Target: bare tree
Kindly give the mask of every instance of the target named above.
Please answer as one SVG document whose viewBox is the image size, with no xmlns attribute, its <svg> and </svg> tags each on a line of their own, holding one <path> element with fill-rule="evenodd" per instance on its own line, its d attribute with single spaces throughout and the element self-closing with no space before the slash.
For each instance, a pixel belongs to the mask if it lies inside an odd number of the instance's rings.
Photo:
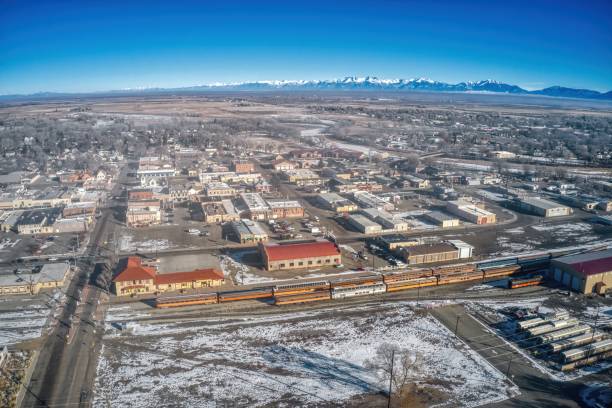
<svg viewBox="0 0 612 408">
<path fill-rule="evenodd" d="M 386 383 L 391 385 L 391 393 L 390 397 L 397 396 L 401 397 L 405 389 L 419 377 L 422 372 L 424 362 L 423 355 L 416 351 L 402 348 L 397 345 L 388 343 L 382 343 L 377 350 L 375 357 L 365 362 L 366 368 L 375 370 L 380 379 Z"/>
</svg>

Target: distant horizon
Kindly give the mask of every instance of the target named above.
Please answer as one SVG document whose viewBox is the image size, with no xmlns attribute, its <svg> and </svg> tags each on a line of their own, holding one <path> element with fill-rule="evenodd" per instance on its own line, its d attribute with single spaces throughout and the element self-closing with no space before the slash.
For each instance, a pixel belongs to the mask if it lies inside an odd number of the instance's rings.
<svg viewBox="0 0 612 408">
<path fill-rule="evenodd" d="M 182 0 L 171 2 L 156 0 L 74 2 L 70 0 L 26 0 L 19 2 L 6 2 L 0 12 L 0 95 L 24 95 L 43 92 L 89 93 L 132 88 L 177 88 L 217 82 L 254 82 L 269 79 L 320 79 L 373 74 L 386 78 L 430 77 L 442 82 L 456 84 L 470 78 L 477 80 L 491 78 L 530 90 L 558 86 L 609 92 L 612 88 L 612 29 L 608 20 L 612 12 L 612 3 L 602 0 L 591 0 L 587 6 L 576 0 L 557 2 L 550 0 L 516 0 L 510 4 L 480 0 L 453 1 L 377 0 L 327 2 L 320 0 L 305 2 L 227 0 L 223 3 Z"/>
</svg>

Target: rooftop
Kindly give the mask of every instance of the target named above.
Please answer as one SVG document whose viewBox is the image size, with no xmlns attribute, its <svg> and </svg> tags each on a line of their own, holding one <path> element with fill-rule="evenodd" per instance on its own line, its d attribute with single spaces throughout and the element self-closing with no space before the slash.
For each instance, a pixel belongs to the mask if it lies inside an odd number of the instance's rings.
<svg viewBox="0 0 612 408">
<path fill-rule="evenodd" d="M 341 253 L 339 249 L 334 243 L 324 240 L 322 241 L 290 243 L 280 243 L 263 245 L 263 249 L 266 253 L 269 261 L 273 261 L 304 258 L 315 257 L 333 256 L 338 255 Z"/>
<path fill-rule="evenodd" d="M 554 260 L 554 262 L 568 265 L 575 269 L 578 272 L 584 275 L 591 275 L 608 272 L 612 272 L 612 249 L 602 251 L 594 252 L 584 254 L 564 256 Z"/>
<path fill-rule="evenodd" d="M 432 254 L 457 251 L 457 249 L 452 245 L 448 243 L 436 243 L 432 244 L 424 244 L 412 246 L 403 249 L 408 252 L 410 256 Z"/>
</svg>

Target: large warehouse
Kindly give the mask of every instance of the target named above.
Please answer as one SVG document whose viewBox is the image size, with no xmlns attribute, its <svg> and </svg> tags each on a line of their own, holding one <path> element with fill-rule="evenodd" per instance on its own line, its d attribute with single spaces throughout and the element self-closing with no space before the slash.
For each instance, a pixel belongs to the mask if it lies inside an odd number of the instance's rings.
<svg viewBox="0 0 612 408">
<path fill-rule="evenodd" d="M 319 241 L 264 244 L 260 243 L 260 251 L 262 258 L 263 264 L 267 270 L 275 270 L 296 269 L 336 265 L 340 265 L 342 262 L 340 249 L 332 242 L 325 240 L 317 240 Z"/>
<path fill-rule="evenodd" d="M 551 261 L 551 269 L 552 277 L 557 281 L 562 283 L 573 290 L 583 293 L 595 293 L 604 294 L 612 285 L 612 248 L 608 250 L 576 255 L 565 256 Z"/>
<path fill-rule="evenodd" d="M 521 209 L 528 212 L 545 217 L 566 216 L 572 214 L 572 208 L 538 197 L 527 197 L 520 199 L 515 199 L 515 204 Z"/>
</svg>

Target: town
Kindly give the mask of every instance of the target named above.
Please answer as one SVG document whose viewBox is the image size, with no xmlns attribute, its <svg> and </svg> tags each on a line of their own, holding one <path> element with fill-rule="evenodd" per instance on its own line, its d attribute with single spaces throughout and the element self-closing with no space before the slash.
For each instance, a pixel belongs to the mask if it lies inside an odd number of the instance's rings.
<svg viewBox="0 0 612 408">
<path fill-rule="evenodd" d="M 205 399 L 259 406 L 279 401 L 285 380 L 297 384 L 289 401 L 298 404 L 342 403 L 357 406 L 385 401 L 373 367 L 379 333 L 385 326 L 401 354 L 408 344 L 418 345 L 422 353 L 444 353 L 454 360 L 421 363 L 436 374 L 423 380 L 418 392 L 402 389 L 400 393 L 424 405 L 450 400 L 454 406 L 490 404 L 535 396 L 524 388 L 529 376 L 561 382 L 609 375 L 612 352 L 611 322 L 612 250 L 612 177 L 609 132 L 597 150 L 587 157 L 579 142 L 563 143 L 565 133 L 602 138 L 604 133 L 588 129 L 612 128 L 612 116 L 603 111 L 528 110 L 520 106 L 464 106 L 447 125 L 448 106 L 442 104 L 416 105 L 409 101 L 323 98 L 274 100 L 264 96 L 243 97 L 208 96 L 181 99 L 181 114 L 167 114 L 180 100 L 164 97 L 114 101 L 60 102 L 2 107 L 0 125 L 3 159 L 0 180 L 0 340 L 3 346 L 2 364 L 18 375 L 3 379 L 1 391 L 5 406 L 53 406 L 61 401 L 100 406 L 148 406 L 163 403 L 166 393 L 188 404 Z M 512 136 L 534 127 L 560 142 L 536 147 Z M 311 364 L 328 373 L 331 358 L 357 364 L 322 375 L 303 370 Z M 230 377 L 248 377 L 255 364 L 270 377 L 237 385 Z M 456 378 L 442 390 L 433 378 Z M 472 382 L 458 367 L 470 367 L 469 374 L 485 383 Z M 186 398 L 183 391 L 197 380 L 199 385 Z M 171 388 L 154 388 L 163 375 Z M 464 149 L 460 138 L 478 139 Z M 248 319 L 245 325 L 233 326 L 232 319 Z M 488 117 L 504 124 L 492 130 Z M 334 383 L 334 392 L 324 389 L 327 381 Z M 248 345 L 238 352 L 239 337 Z M 263 356 L 248 361 L 248 352 Z M 224 344 L 213 352 L 210 343 Z M 58 374 L 70 368 L 72 376 Z M 344 382 L 343 375 L 359 380 Z"/>
</svg>

